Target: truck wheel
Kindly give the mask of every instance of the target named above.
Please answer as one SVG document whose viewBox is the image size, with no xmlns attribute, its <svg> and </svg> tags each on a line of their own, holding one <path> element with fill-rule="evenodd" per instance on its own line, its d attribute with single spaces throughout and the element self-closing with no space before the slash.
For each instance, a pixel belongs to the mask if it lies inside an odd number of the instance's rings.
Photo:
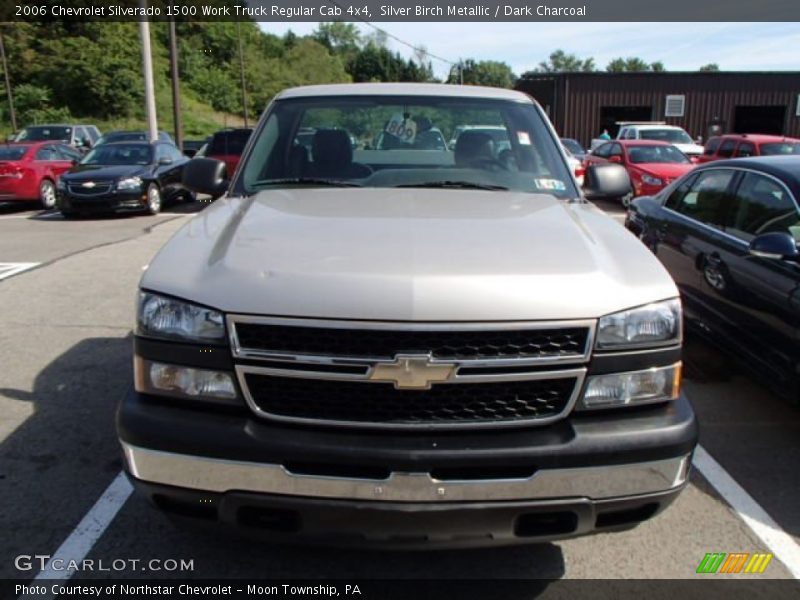
<svg viewBox="0 0 800 600">
<path fill-rule="evenodd" d="M 39 187 L 39 198 L 41 205 L 44 209 L 51 209 L 55 207 L 56 203 L 56 190 L 55 185 L 50 179 L 43 179 Z"/>
</svg>

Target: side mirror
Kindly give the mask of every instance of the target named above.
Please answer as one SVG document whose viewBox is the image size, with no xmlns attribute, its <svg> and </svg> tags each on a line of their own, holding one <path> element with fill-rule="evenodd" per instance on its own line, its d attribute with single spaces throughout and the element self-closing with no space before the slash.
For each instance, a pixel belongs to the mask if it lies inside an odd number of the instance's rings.
<svg viewBox="0 0 800 600">
<path fill-rule="evenodd" d="M 800 252 L 798 252 L 797 243 L 792 235 L 782 232 L 771 232 L 759 235 L 752 240 L 749 245 L 749 253 L 754 256 L 767 259 L 779 260 L 784 259 L 797 260 L 800 256 Z"/>
<path fill-rule="evenodd" d="M 173 164 L 173 160 L 171 158 L 167 157 L 163 157 L 158 160 L 158 164 L 160 165 L 164 165 L 164 166 Z"/>
<path fill-rule="evenodd" d="M 211 196 L 215 199 L 224 194 L 228 186 L 227 171 L 225 162 L 214 159 L 202 157 L 192 159 L 185 164 L 182 175 L 182 182 L 184 186 L 197 193 L 207 194 Z"/>
<path fill-rule="evenodd" d="M 700 158 L 697 156 L 692 155 L 692 156 L 689 157 L 690 162 L 693 164 L 699 164 L 700 162 Z"/>
<path fill-rule="evenodd" d="M 587 166 L 584 178 L 584 192 L 587 197 L 612 198 L 620 198 L 625 196 L 632 192 L 632 186 L 626 169 L 620 165 L 616 164 L 595 164 Z"/>
<path fill-rule="evenodd" d="M 703 138 L 702 136 L 698 136 L 695 140 L 695 143 L 698 145 L 702 145 L 703 143 Z"/>
<path fill-rule="evenodd" d="M 619 156 L 615 155 L 609 157 L 608 160 L 611 163 L 617 164 L 621 164 L 623 159 Z"/>
</svg>

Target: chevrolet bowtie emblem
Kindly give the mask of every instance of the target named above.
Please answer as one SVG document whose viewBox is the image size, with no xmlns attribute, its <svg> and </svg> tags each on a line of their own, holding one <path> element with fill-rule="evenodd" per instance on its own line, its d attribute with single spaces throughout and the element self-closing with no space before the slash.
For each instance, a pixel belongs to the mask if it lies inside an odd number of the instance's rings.
<svg viewBox="0 0 800 600">
<path fill-rule="evenodd" d="M 433 362 L 429 355 L 396 355 L 394 363 L 381 363 L 375 366 L 369 376 L 369 380 L 392 382 L 396 389 L 406 389 L 425 390 L 430 389 L 432 383 L 443 382 L 449 380 L 455 371 L 456 364 Z"/>
</svg>

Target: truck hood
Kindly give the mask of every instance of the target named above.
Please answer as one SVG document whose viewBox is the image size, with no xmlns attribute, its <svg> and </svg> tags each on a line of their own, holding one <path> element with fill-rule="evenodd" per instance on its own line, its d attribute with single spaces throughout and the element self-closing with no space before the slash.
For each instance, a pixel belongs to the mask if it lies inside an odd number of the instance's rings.
<svg viewBox="0 0 800 600">
<path fill-rule="evenodd" d="M 678 295 L 674 283 L 659 262 L 634 236 L 591 204 L 565 202 L 548 195 L 462 190 L 375 188 L 298 188 L 263 192 L 248 198 L 223 198 L 185 224 L 156 256 L 142 278 L 141 287 L 231 312 L 284 316 L 405 321 L 494 321 L 591 318 Z"/>
<path fill-rule="evenodd" d="M 689 156 L 698 156 L 703 154 L 704 150 L 704 146 L 696 144 L 674 143 L 673 145 L 685 154 Z"/>
</svg>

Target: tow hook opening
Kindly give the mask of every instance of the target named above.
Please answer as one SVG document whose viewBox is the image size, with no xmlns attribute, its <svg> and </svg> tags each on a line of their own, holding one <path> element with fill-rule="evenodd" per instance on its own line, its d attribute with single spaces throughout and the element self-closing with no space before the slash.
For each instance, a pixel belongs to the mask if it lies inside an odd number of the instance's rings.
<svg viewBox="0 0 800 600">
<path fill-rule="evenodd" d="M 514 532 L 517 537 L 535 537 L 549 535 L 557 535 L 573 533 L 577 530 L 579 518 L 576 513 L 569 511 L 561 512 L 531 513 L 521 515 L 517 518 L 515 523 Z"/>
</svg>

